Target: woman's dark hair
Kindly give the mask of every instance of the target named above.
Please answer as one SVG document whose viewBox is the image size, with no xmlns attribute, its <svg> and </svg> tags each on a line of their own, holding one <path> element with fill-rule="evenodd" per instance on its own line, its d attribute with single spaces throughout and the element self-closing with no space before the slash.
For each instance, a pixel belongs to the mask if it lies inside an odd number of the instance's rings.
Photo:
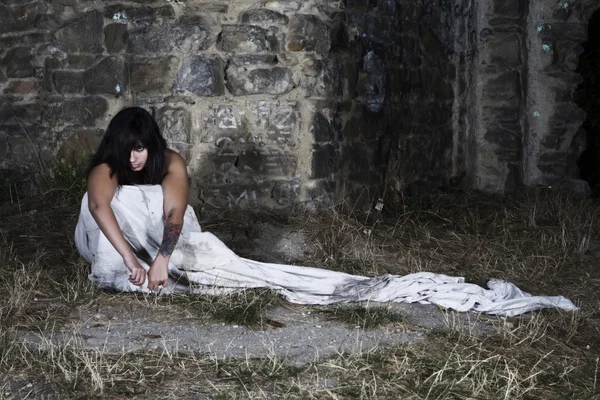
<svg viewBox="0 0 600 400">
<path fill-rule="evenodd" d="M 134 180 L 134 174 L 130 167 L 130 156 L 132 149 L 140 145 L 146 148 L 148 152 L 148 159 L 144 168 L 143 184 L 160 184 L 164 175 L 166 142 L 162 136 L 155 120 L 149 112 L 139 107 L 129 107 L 121 110 L 114 116 L 109 124 L 97 151 L 92 158 L 88 172 L 96 166 L 106 162 L 111 169 L 110 176 L 117 175 L 118 185 L 131 184 Z"/>
</svg>

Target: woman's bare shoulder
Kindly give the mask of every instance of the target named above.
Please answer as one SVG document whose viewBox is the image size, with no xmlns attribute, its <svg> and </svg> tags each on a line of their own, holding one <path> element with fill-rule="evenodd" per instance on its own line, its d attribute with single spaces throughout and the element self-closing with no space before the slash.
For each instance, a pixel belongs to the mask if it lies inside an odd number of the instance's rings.
<svg viewBox="0 0 600 400">
<path fill-rule="evenodd" d="M 92 168 L 88 176 L 88 190 L 89 200 L 92 202 L 110 202 L 116 190 L 118 184 L 116 175 L 114 173 L 111 177 L 111 169 L 108 164 L 102 163 Z"/>
<path fill-rule="evenodd" d="M 165 163 L 168 171 L 173 168 L 182 169 L 180 168 L 186 169 L 185 161 L 181 155 L 175 151 L 171 149 L 165 149 Z"/>
<path fill-rule="evenodd" d="M 90 169 L 89 174 L 89 178 L 102 177 L 110 177 L 111 171 L 111 170 L 110 166 L 106 163 L 102 163 L 97 165 Z"/>
</svg>

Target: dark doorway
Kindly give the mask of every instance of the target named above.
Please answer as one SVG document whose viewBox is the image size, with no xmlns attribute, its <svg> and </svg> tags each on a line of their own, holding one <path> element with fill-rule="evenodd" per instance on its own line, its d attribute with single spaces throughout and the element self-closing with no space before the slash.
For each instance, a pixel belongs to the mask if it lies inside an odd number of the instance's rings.
<svg viewBox="0 0 600 400">
<path fill-rule="evenodd" d="M 578 88 L 575 95 L 575 102 L 587 112 L 587 118 L 582 127 L 586 131 L 587 139 L 587 147 L 581 155 L 578 164 L 581 179 L 586 180 L 590 185 L 595 196 L 600 196 L 600 8 L 592 16 L 589 22 L 588 41 L 583 44 L 584 50 L 579 59 L 578 71 L 583 77 L 583 82 Z"/>
</svg>

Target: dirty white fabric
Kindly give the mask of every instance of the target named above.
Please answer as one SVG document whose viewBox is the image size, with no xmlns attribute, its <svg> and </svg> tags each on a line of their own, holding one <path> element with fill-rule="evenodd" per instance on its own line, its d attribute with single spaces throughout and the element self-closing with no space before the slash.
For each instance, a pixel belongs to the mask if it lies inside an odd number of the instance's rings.
<svg viewBox="0 0 600 400">
<path fill-rule="evenodd" d="M 239 257 L 214 235 L 202 231 L 192 208 L 188 206 L 184 219 L 182 233 L 169 264 L 170 282 L 166 290 L 191 293 L 221 293 L 244 288 L 273 288 L 291 302 L 305 304 L 325 304 L 362 301 L 384 302 L 431 303 L 459 311 L 471 310 L 493 314 L 511 316 L 546 307 L 553 307 L 569 310 L 578 309 L 572 302 L 561 296 L 533 296 L 522 291 L 513 284 L 495 279 L 489 280 L 487 289 L 474 284 L 464 283 L 464 278 L 424 272 L 401 276 L 387 275 L 371 278 L 316 268 L 257 262 Z M 147 186 L 124 186 L 119 189 L 111 205 L 125 238 L 135 250 L 145 268 L 158 252 L 163 233 L 163 198 L 161 185 Z M 75 234 L 75 241 L 80 254 L 91 263 L 90 279 L 101 287 L 121 291 L 149 291 L 146 287 L 139 288 L 129 282 L 129 273 L 120 256 L 102 233 L 89 211 L 87 193 L 83 198 L 80 215 Z"/>
</svg>

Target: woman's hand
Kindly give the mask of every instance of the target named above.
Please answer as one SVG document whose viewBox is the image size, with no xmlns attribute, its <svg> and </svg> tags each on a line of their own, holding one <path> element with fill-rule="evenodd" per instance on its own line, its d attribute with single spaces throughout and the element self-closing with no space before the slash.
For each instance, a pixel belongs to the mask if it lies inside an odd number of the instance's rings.
<svg viewBox="0 0 600 400">
<path fill-rule="evenodd" d="M 146 272 L 145 270 L 133 255 L 123 258 L 124 263 L 129 270 L 130 271 L 130 275 L 129 279 L 131 283 L 138 286 L 142 286 L 146 279 Z"/>
<path fill-rule="evenodd" d="M 168 261 L 159 256 L 154 262 L 150 268 L 148 272 L 148 289 L 155 291 L 157 291 L 160 285 L 164 288 L 168 286 Z"/>
</svg>

